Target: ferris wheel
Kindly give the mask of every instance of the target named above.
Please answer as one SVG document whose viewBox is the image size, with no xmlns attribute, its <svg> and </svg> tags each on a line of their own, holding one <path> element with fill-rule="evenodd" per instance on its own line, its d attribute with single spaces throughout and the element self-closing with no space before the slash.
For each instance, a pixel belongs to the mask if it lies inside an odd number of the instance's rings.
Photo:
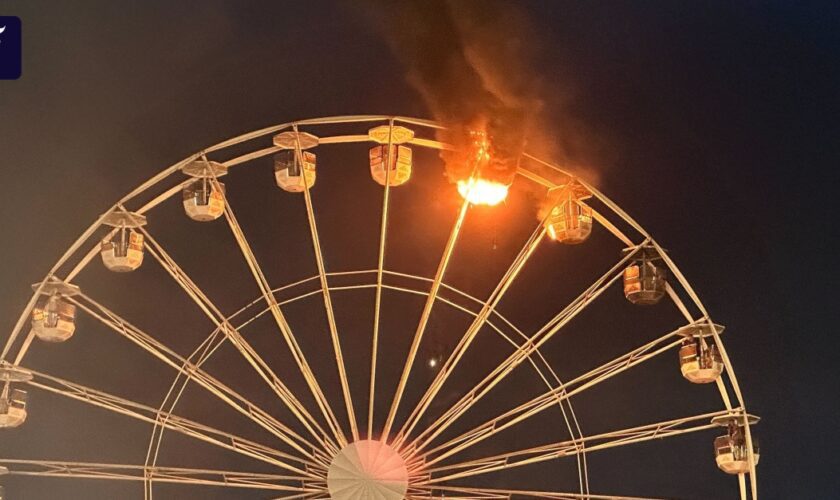
<svg viewBox="0 0 840 500">
<path fill-rule="evenodd" d="M 690 433 L 719 431 L 706 448 L 693 450 L 736 479 L 740 498 L 757 498 L 758 445 L 750 430 L 759 419 L 748 412 L 722 339 L 723 327 L 714 322 L 670 255 L 631 217 L 589 183 L 545 159 L 523 153 L 513 186 L 484 186 L 479 172 L 455 189 L 442 178 L 435 154 L 452 146 L 435 139 L 442 125 L 428 120 L 391 116 L 343 116 L 295 121 L 244 134 L 202 150 L 170 166 L 125 195 L 83 232 L 39 283 L 6 340 L 0 359 L 0 429 L 26 436 L 28 413 L 50 413 L 47 402 L 60 397 L 91 412 L 110 412 L 124 420 L 142 423 L 150 433 L 143 463 L 15 458 L 16 448 L 4 447 L 0 455 L 0 475 L 135 482 L 146 499 L 165 496 L 160 488 L 176 485 L 199 497 L 207 487 L 260 498 L 411 499 L 448 498 L 639 498 L 593 487 L 597 475 L 610 474 L 592 465 L 593 457 L 652 441 L 664 447 Z M 684 386 L 680 396 L 689 400 L 704 386 L 715 393 L 714 405 L 698 412 L 591 432 L 573 405 L 582 397 L 665 356 Z M 114 393 L 55 374 L 52 367 L 28 362 L 40 348 L 72 357 L 74 341 L 89 335 L 112 335 L 128 343 L 135 355 L 148 357 L 169 382 L 154 404 L 138 402 L 131 386 Z M 144 327 L 144 318 L 119 311 L 112 287 L 129 288 L 139 302 L 145 291 L 131 279 L 155 265 L 210 327 L 185 351 L 183 339 Z M 577 354 L 551 348 L 558 339 L 580 337 L 598 304 L 619 297 L 625 317 L 673 314 L 676 319 L 666 330 L 626 337 L 622 353 L 598 346 L 601 361 L 561 377 Z M 523 201 L 520 217 L 504 220 L 517 231 L 490 231 L 512 249 L 501 264 L 478 252 L 457 258 L 459 250 L 469 245 L 470 213 L 507 210 L 508 206 L 482 207 L 504 201 L 509 195 L 537 197 L 541 211 Z M 192 266 L 188 252 L 205 252 L 209 244 L 190 240 L 209 227 L 225 232 L 254 295 L 235 294 L 239 309 L 222 305 L 208 289 L 220 290 L 210 274 L 225 265 L 211 256 Z M 568 251 L 584 259 L 595 245 L 614 245 L 613 259 L 574 292 L 527 295 Z M 248 195 L 243 187 L 258 177 L 270 186 L 284 218 L 298 216 L 305 233 L 282 238 L 280 249 L 264 250 L 276 230 L 246 218 L 266 211 L 237 209 Z M 180 435 L 179 447 L 197 445 L 258 465 L 254 471 L 165 463 L 167 439 Z M 365 182 L 368 195 L 338 197 L 345 249 L 327 251 L 327 218 L 316 217 L 317 202 Z M 82 281 L 95 268 L 116 278 L 118 285 L 88 286 Z M 413 250 L 431 265 L 425 275 L 397 253 Z M 179 411 L 189 394 L 204 406 L 187 417 Z M 347 269 L 332 265 L 339 253 L 367 265 Z M 493 284 L 488 289 L 456 285 L 458 275 Z M 176 208 L 186 229 L 166 232 Z M 216 404 L 232 417 L 204 421 Z M 235 372 L 215 358 L 225 355 L 242 364 Z M 166 238 L 188 240 L 177 253 Z M 164 311 L 156 325 L 180 314 L 178 310 Z M 311 262 L 316 273 L 303 275 L 301 261 Z M 257 386 L 264 392 L 254 398 L 246 391 Z M 357 222 L 350 213 L 371 215 Z"/>
</svg>

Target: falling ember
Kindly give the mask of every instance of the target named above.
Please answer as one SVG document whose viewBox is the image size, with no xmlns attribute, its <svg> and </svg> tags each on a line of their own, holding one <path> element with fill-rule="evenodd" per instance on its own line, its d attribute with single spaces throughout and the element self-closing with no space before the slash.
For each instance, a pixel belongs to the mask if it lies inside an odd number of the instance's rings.
<svg viewBox="0 0 840 500">
<path fill-rule="evenodd" d="M 494 182 L 479 178 L 470 178 L 470 179 L 458 181 L 457 186 L 460 195 L 474 205 L 483 205 L 494 206 L 504 201 L 508 193 L 509 186 L 501 183 Z"/>
</svg>

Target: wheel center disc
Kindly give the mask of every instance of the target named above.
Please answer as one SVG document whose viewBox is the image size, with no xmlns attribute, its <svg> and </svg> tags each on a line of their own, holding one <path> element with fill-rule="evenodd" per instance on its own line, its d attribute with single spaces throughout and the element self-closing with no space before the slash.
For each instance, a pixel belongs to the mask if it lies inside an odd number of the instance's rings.
<svg viewBox="0 0 840 500">
<path fill-rule="evenodd" d="M 400 500 L 404 498 L 408 484 L 408 475 L 405 461 L 395 450 L 383 442 L 372 440 L 362 440 L 348 445 L 337 454 L 331 463 L 328 471 L 327 482 L 330 495 L 333 499 L 344 500 L 360 500 L 374 498 L 389 500 Z"/>
</svg>

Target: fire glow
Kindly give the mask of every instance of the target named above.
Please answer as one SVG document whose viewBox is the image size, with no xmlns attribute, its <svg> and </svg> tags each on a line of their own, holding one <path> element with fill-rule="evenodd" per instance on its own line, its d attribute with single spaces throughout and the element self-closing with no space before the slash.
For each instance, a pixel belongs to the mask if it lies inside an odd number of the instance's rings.
<svg viewBox="0 0 840 500">
<path fill-rule="evenodd" d="M 509 185 L 486 177 L 483 173 L 491 163 L 491 145 L 485 130 L 482 128 L 470 130 L 468 134 L 468 146 L 465 154 L 466 158 L 464 164 L 471 172 L 470 177 L 456 180 L 459 194 L 472 205 L 484 205 L 493 206 L 499 204 L 507 197 Z"/>
<path fill-rule="evenodd" d="M 498 182 L 494 182 L 479 178 L 468 178 L 470 179 L 458 181 L 457 186 L 460 195 L 472 204 L 493 206 L 498 204 L 506 199 L 508 192 L 509 186 Z"/>
</svg>

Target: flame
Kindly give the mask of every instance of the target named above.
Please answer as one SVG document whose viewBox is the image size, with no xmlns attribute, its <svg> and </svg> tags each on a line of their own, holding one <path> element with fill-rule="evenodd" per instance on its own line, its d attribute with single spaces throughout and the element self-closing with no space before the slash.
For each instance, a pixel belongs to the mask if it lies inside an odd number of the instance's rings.
<svg viewBox="0 0 840 500">
<path fill-rule="evenodd" d="M 457 186 L 460 195 L 474 205 L 484 205 L 493 206 L 498 204 L 506 199 L 508 192 L 509 186 L 498 182 L 494 182 L 479 178 L 470 178 L 470 179 L 458 181 Z"/>
<path fill-rule="evenodd" d="M 461 196 L 473 205 L 484 205 L 493 206 L 500 203 L 506 199 L 510 183 L 501 182 L 498 178 L 486 175 L 488 171 L 492 174 L 496 170 L 496 165 L 492 164 L 490 139 L 482 126 L 468 130 L 466 136 L 467 145 L 457 163 L 466 167 L 461 172 L 465 171 L 471 172 L 469 178 L 461 178 L 457 180 L 457 187 Z"/>
</svg>

